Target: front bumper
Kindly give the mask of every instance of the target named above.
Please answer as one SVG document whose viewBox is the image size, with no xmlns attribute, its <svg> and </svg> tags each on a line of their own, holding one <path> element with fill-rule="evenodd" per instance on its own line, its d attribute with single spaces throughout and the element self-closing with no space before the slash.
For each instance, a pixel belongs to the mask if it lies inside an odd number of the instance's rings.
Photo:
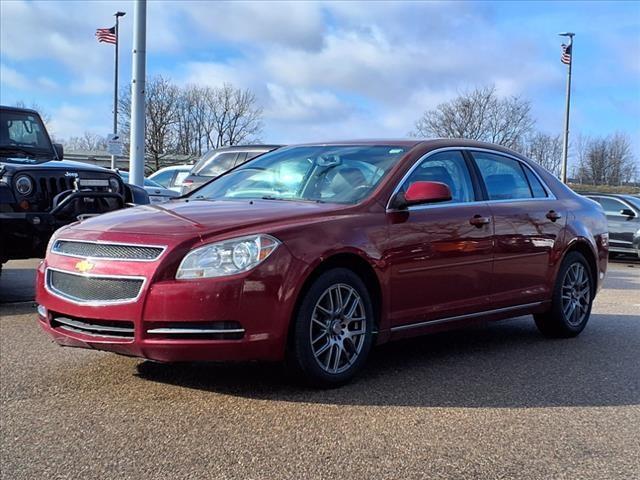
<svg viewBox="0 0 640 480">
<path fill-rule="evenodd" d="M 246 361 L 251 360 L 278 361 L 283 359 L 289 323 L 293 309 L 296 285 L 293 280 L 305 268 L 282 246 L 253 271 L 229 277 L 191 281 L 179 281 L 172 278 L 164 278 L 157 273 L 165 268 L 160 266 L 172 262 L 171 252 L 157 262 L 144 263 L 124 262 L 100 262 L 90 259 L 97 264 L 95 270 L 116 275 L 123 272 L 144 276 L 147 280 L 138 299 L 128 303 L 105 305 L 84 304 L 61 297 L 46 286 L 45 271 L 50 267 L 71 272 L 79 259 L 50 254 L 38 267 L 36 300 L 39 305 L 38 322 L 43 329 L 58 345 L 101 350 L 163 362 L 202 361 Z M 89 331 L 72 327 L 76 324 L 132 326 L 133 333 L 127 337 L 114 337 L 96 330 Z M 226 335 L 221 326 L 229 329 Z"/>
</svg>

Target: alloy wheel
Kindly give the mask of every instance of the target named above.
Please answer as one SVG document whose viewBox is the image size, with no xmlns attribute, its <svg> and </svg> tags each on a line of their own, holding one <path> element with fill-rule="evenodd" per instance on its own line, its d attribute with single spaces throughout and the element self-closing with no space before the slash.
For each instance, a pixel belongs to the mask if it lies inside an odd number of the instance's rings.
<svg viewBox="0 0 640 480">
<path fill-rule="evenodd" d="M 335 284 L 326 289 L 315 304 L 310 325 L 310 335 L 311 349 L 314 357 L 319 366 L 326 372 L 332 374 L 339 374 L 350 368 L 357 360 L 362 350 L 365 340 L 367 325 L 366 312 L 362 298 L 354 288 L 346 284 Z"/>
<path fill-rule="evenodd" d="M 591 298 L 590 283 L 588 273 L 585 267 L 580 263 L 573 263 L 567 271 L 563 280 L 561 295 L 562 295 L 562 310 L 568 324 L 575 327 L 580 325 L 584 320 L 587 315 Z"/>
</svg>

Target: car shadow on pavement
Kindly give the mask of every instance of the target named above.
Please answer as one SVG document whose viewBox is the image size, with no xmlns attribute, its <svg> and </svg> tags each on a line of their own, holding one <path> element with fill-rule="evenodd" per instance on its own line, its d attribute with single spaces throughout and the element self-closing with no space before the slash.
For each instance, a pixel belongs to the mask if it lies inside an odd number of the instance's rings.
<svg viewBox="0 0 640 480">
<path fill-rule="evenodd" d="M 640 315 L 594 315 L 586 330 L 577 338 L 562 340 L 546 340 L 537 331 L 530 316 L 462 330 L 442 333 L 389 344 L 375 349 L 362 374 L 351 384 L 331 390 L 315 390 L 299 386 L 285 376 L 281 366 L 263 364 L 162 364 L 143 362 L 138 365 L 138 375 L 147 380 L 218 393 L 256 399 L 341 405 L 412 406 L 418 407 L 507 408 L 640 405 L 640 376 L 638 372 L 638 350 L 640 334 Z"/>
</svg>

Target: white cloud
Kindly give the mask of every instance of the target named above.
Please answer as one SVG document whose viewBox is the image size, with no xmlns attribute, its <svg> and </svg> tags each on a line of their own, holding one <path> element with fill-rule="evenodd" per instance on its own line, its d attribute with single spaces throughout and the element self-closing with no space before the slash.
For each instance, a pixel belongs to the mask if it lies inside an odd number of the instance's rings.
<svg viewBox="0 0 640 480">
<path fill-rule="evenodd" d="M 331 122 L 348 117 L 352 113 L 351 109 L 334 94 L 328 91 L 316 91 L 301 89 L 288 89 L 270 82 L 267 86 L 270 103 L 264 115 L 269 119 L 302 122 L 313 122 L 320 121 Z"/>
<path fill-rule="evenodd" d="M 14 69 L 9 67 L 4 64 L 0 64 L 0 84 L 4 85 L 18 89 L 26 89 L 30 87 L 31 83 L 26 76 Z"/>
</svg>

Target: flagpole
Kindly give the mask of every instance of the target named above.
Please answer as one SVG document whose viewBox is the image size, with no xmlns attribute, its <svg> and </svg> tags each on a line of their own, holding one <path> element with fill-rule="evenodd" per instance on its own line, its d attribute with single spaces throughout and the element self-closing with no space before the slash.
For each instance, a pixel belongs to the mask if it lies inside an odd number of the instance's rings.
<svg viewBox="0 0 640 480">
<path fill-rule="evenodd" d="M 114 86 L 113 109 L 113 135 L 117 134 L 118 126 L 117 122 L 118 104 L 118 62 L 119 40 L 119 18 L 125 15 L 125 12 L 118 11 L 114 14 L 116 22 L 115 25 L 115 45 L 114 68 Z M 111 155 L 111 169 L 115 170 L 117 166 L 116 163 L 116 155 Z"/>
<path fill-rule="evenodd" d="M 564 128 L 563 148 L 562 157 L 562 182 L 567 185 L 568 147 L 569 128 L 570 108 L 571 82 L 573 54 L 573 41 L 574 33 L 567 32 L 559 35 L 569 37 L 569 43 L 568 48 L 571 47 L 568 67 L 568 71 L 566 89 L 566 104 Z"/>
</svg>

